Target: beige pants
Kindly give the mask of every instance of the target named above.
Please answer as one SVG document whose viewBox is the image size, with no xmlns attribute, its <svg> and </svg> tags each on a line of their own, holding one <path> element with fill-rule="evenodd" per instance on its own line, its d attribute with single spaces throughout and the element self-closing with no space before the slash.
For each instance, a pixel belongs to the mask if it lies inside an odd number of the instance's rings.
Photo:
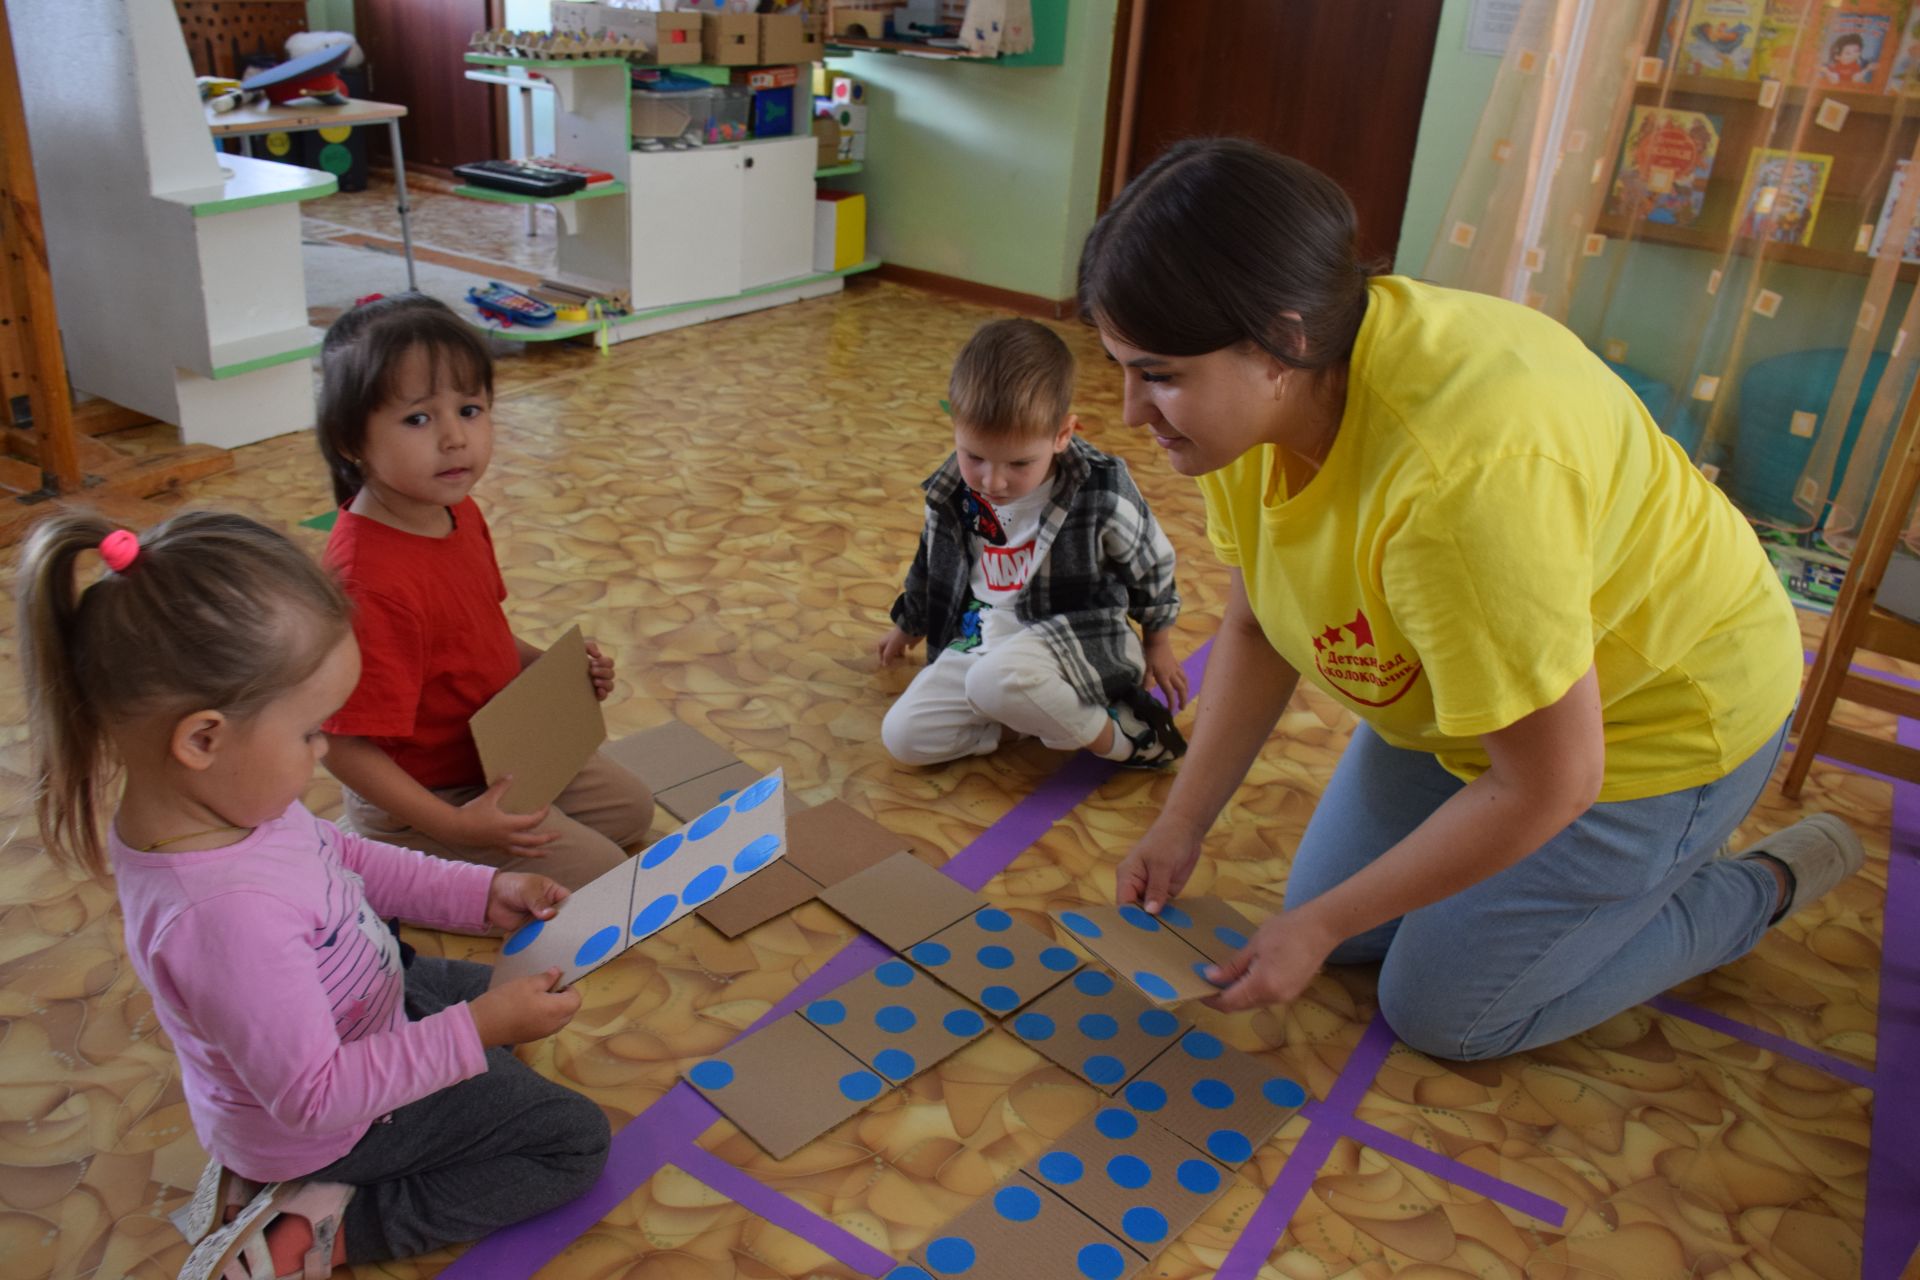
<svg viewBox="0 0 1920 1280">
<path fill-rule="evenodd" d="M 529 855 L 506 857 L 497 851 L 448 846 L 406 825 L 385 810 L 344 788 L 344 826 L 366 837 L 443 857 L 487 865 L 503 870 L 543 874 L 574 890 L 581 888 L 615 866 L 647 840 L 655 805 L 650 788 L 630 771 L 603 754 L 596 754 L 559 796 L 536 831 L 557 833 L 559 837 Z M 433 789 L 434 796 L 460 807 L 483 793 L 483 787 Z"/>
</svg>

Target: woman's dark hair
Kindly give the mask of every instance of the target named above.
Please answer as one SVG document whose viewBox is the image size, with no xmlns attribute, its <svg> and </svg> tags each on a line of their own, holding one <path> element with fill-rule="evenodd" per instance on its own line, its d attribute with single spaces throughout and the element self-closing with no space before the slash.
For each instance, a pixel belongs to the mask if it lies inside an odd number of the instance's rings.
<svg viewBox="0 0 1920 1280">
<path fill-rule="evenodd" d="M 1129 344 L 1162 356 L 1200 355 L 1250 341 L 1287 365 L 1315 371 L 1348 358 L 1367 306 L 1367 279 L 1383 268 L 1361 262 L 1356 248 L 1357 221 L 1352 202 L 1335 182 L 1311 166 L 1244 139 L 1190 139 L 1176 143 L 1133 180 L 1100 218 L 1084 245 L 1079 272 L 1079 302 L 1083 318 L 1106 327 Z"/>
<path fill-rule="evenodd" d="M 359 464 L 370 416 L 399 393 L 395 383 L 405 355 L 418 348 L 427 354 L 432 385 L 437 390 L 444 376 L 464 394 L 493 396 L 493 369 L 484 337 L 442 302 L 421 293 L 411 292 L 367 302 L 344 313 L 328 328 L 322 348 L 322 382 L 317 417 L 319 447 L 330 471 L 337 505 L 349 502 L 363 486 Z"/>
</svg>

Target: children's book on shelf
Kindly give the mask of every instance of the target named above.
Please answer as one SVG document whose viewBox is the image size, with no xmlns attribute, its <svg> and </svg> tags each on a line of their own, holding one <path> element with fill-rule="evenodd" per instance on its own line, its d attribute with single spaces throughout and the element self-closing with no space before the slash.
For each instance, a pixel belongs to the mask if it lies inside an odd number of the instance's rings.
<svg viewBox="0 0 1920 1280">
<path fill-rule="evenodd" d="M 1901 159 L 1896 165 L 1896 169 L 1883 202 L 1869 250 L 1871 256 L 1877 258 L 1881 253 L 1896 205 L 1903 191 L 1909 162 Z M 1905 263 L 1920 263 L 1920 218 L 1915 218 L 1916 225 L 1909 228 L 1902 258 Z"/>
<path fill-rule="evenodd" d="M 1884 86 L 1887 93 L 1913 92 L 1920 89 L 1920 4 L 1915 4 L 1908 14 L 1897 43 L 1893 48 L 1889 59 L 1890 69 Z"/>
<path fill-rule="evenodd" d="M 1815 6 L 1820 0 L 1768 0 L 1757 38 L 1753 64 L 1753 78 L 1776 80 L 1785 83 L 1804 83 L 1811 45 L 1819 24 Z"/>
<path fill-rule="evenodd" d="M 1767 239 L 1779 243 L 1805 245 L 1810 242 L 1834 157 L 1755 147 L 1751 154 L 1733 229 L 1737 236 Z"/>
<path fill-rule="evenodd" d="M 1817 87 L 1856 92 L 1881 90 L 1885 83 L 1902 8 L 1901 0 L 1848 0 L 1840 5 L 1818 5 L 1819 31 L 1816 38 L 1802 41 L 1802 82 Z"/>
<path fill-rule="evenodd" d="M 1679 70 L 1681 74 L 1740 79 L 1751 79 L 1756 44 L 1768 0 L 1692 0 L 1679 37 Z"/>
<path fill-rule="evenodd" d="M 1722 123 L 1719 117 L 1699 112 L 1636 105 L 1631 116 L 1608 206 L 1609 214 L 1679 227 L 1693 226 L 1699 216 L 1719 144 Z"/>
</svg>

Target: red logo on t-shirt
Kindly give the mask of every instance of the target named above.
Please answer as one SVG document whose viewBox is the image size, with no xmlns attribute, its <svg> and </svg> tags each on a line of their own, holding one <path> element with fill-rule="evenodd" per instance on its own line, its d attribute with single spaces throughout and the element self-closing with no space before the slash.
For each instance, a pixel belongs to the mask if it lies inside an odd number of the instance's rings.
<svg viewBox="0 0 1920 1280">
<path fill-rule="evenodd" d="M 996 592 L 1017 592 L 1025 587 L 1034 558 L 1036 541 L 1030 540 L 1020 547 L 999 547 L 989 546 L 982 548 L 982 569 L 987 585 Z"/>
<path fill-rule="evenodd" d="M 1358 704 L 1383 708 L 1401 699 L 1416 682 L 1422 666 L 1399 653 L 1383 660 L 1376 650 L 1372 628 L 1363 611 L 1357 611 L 1353 620 L 1345 624 L 1331 625 L 1313 638 L 1316 668 L 1331 686 Z"/>
</svg>

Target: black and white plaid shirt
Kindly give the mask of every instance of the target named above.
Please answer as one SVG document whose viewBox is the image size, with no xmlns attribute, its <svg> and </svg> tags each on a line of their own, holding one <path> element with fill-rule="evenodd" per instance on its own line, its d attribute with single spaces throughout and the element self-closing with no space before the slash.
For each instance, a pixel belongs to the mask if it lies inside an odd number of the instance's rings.
<svg viewBox="0 0 1920 1280">
<path fill-rule="evenodd" d="M 1076 436 L 1057 459 L 1050 502 L 1039 529 L 1028 584 L 1015 601 L 1015 616 L 1044 639 L 1077 696 L 1090 705 L 1111 705 L 1143 681 L 1144 667 L 1127 621 L 1131 617 L 1147 634 L 1172 626 L 1179 612 L 1174 550 L 1121 460 L 1105 454 Z M 927 638 L 927 661 L 936 660 L 956 636 L 969 602 L 975 549 L 966 510 L 967 488 L 952 454 L 922 485 L 926 495 L 926 524 L 904 587 L 890 614 L 902 632 Z"/>
</svg>

